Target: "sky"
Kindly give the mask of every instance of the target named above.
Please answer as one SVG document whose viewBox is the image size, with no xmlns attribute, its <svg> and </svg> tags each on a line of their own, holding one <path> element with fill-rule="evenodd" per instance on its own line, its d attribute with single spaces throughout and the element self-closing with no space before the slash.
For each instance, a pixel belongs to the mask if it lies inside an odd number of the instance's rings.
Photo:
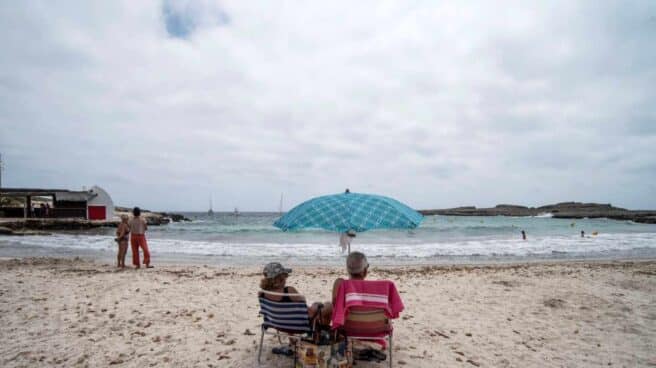
<svg viewBox="0 0 656 368">
<path fill-rule="evenodd" d="M 206 210 L 211 196 L 215 210 L 277 211 L 282 193 L 284 210 L 316 195 L 351 191 L 389 195 L 417 208 L 442 208 L 466 205 L 483 207 L 505 202 L 533 206 L 564 201 L 600 202 L 633 209 L 656 209 L 656 1 L 228 1 L 0 1 L 0 153 L 4 162 L 2 186 L 79 189 L 97 184 L 108 191 L 116 204 L 159 210 Z"/>
</svg>

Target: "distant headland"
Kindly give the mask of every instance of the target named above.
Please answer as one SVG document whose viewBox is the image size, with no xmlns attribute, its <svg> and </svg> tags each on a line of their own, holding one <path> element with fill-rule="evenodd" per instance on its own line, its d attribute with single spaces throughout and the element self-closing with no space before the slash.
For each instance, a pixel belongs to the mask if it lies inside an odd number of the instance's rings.
<svg viewBox="0 0 656 368">
<path fill-rule="evenodd" d="M 478 208 L 473 206 L 469 206 L 443 209 L 434 209 L 418 210 L 424 215 L 470 216 L 516 216 L 520 217 L 529 216 L 549 215 L 554 218 L 580 219 L 581 218 L 607 218 L 617 220 L 625 220 L 640 223 L 656 224 L 656 210 L 630 210 L 618 207 L 614 207 L 610 204 L 587 203 L 575 202 L 563 202 L 561 203 L 547 205 L 539 207 L 530 207 L 518 205 L 506 204 L 500 204 L 491 208 Z"/>
</svg>

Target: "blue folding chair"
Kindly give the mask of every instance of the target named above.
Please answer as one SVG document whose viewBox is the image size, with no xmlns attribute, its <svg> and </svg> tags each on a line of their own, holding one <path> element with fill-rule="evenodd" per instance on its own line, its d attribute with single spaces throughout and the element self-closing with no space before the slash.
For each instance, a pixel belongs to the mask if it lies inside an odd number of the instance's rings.
<svg viewBox="0 0 656 368">
<path fill-rule="evenodd" d="M 306 299 L 302 294 L 289 294 L 260 290 L 259 298 L 260 308 L 260 313 L 263 317 L 264 321 L 261 326 L 261 335 L 258 356 L 258 363 L 260 363 L 264 336 L 266 334 L 277 336 L 280 342 L 281 334 L 292 335 L 306 334 L 311 332 L 310 322 L 308 316 L 308 309 L 305 301 L 297 302 L 284 302 L 268 300 L 264 295 L 299 297 Z M 273 329 L 275 332 L 269 332 L 268 329 Z"/>
</svg>

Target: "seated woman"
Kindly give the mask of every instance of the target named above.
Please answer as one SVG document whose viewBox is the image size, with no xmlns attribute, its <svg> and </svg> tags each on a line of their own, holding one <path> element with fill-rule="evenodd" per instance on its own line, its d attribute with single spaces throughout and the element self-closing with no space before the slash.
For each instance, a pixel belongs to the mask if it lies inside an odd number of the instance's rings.
<svg viewBox="0 0 656 368">
<path fill-rule="evenodd" d="M 286 286 L 286 281 L 292 270 L 288 268 L 284 268 L 279 262 L 272 262 L 265 266 L 263 272 L 263 277 L 260 283 L 260 289 L 282 295 L 259 292 L 259 297 L 263 297 L 269 300 L 279 302 L 305 302 L 305 299 L 294 287 Z M 332 310 L 332 304 L 328 302 L 326 303 L 314 303 L 308 307 L 308 316 L 310 321 L 313 322 L 315 318 L 318 318 L 317 322 L 321 325 L 326 326 L 330 325 Z"/>
</svg>

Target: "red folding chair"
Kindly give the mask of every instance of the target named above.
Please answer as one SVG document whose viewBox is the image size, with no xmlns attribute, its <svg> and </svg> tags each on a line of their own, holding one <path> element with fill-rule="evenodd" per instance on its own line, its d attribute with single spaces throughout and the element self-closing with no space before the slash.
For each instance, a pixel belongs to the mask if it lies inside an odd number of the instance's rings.
<svg viewBox="0 0 656 368">
<path fill-rule="evenodd" d="M 347 356 L 352 357 L 352 344 L 353 340 L 366 340 L 370 341 L 383 340 L 387 339 L 387 348 L 388 352 L 389 366 L 392 367 L 393 342 L 393 328 L 391 320 L 387 317 L 383 309 L 358 307 L 349 309 L 347 316 L 339 332 L 347 338 Z"/>
</svg>

